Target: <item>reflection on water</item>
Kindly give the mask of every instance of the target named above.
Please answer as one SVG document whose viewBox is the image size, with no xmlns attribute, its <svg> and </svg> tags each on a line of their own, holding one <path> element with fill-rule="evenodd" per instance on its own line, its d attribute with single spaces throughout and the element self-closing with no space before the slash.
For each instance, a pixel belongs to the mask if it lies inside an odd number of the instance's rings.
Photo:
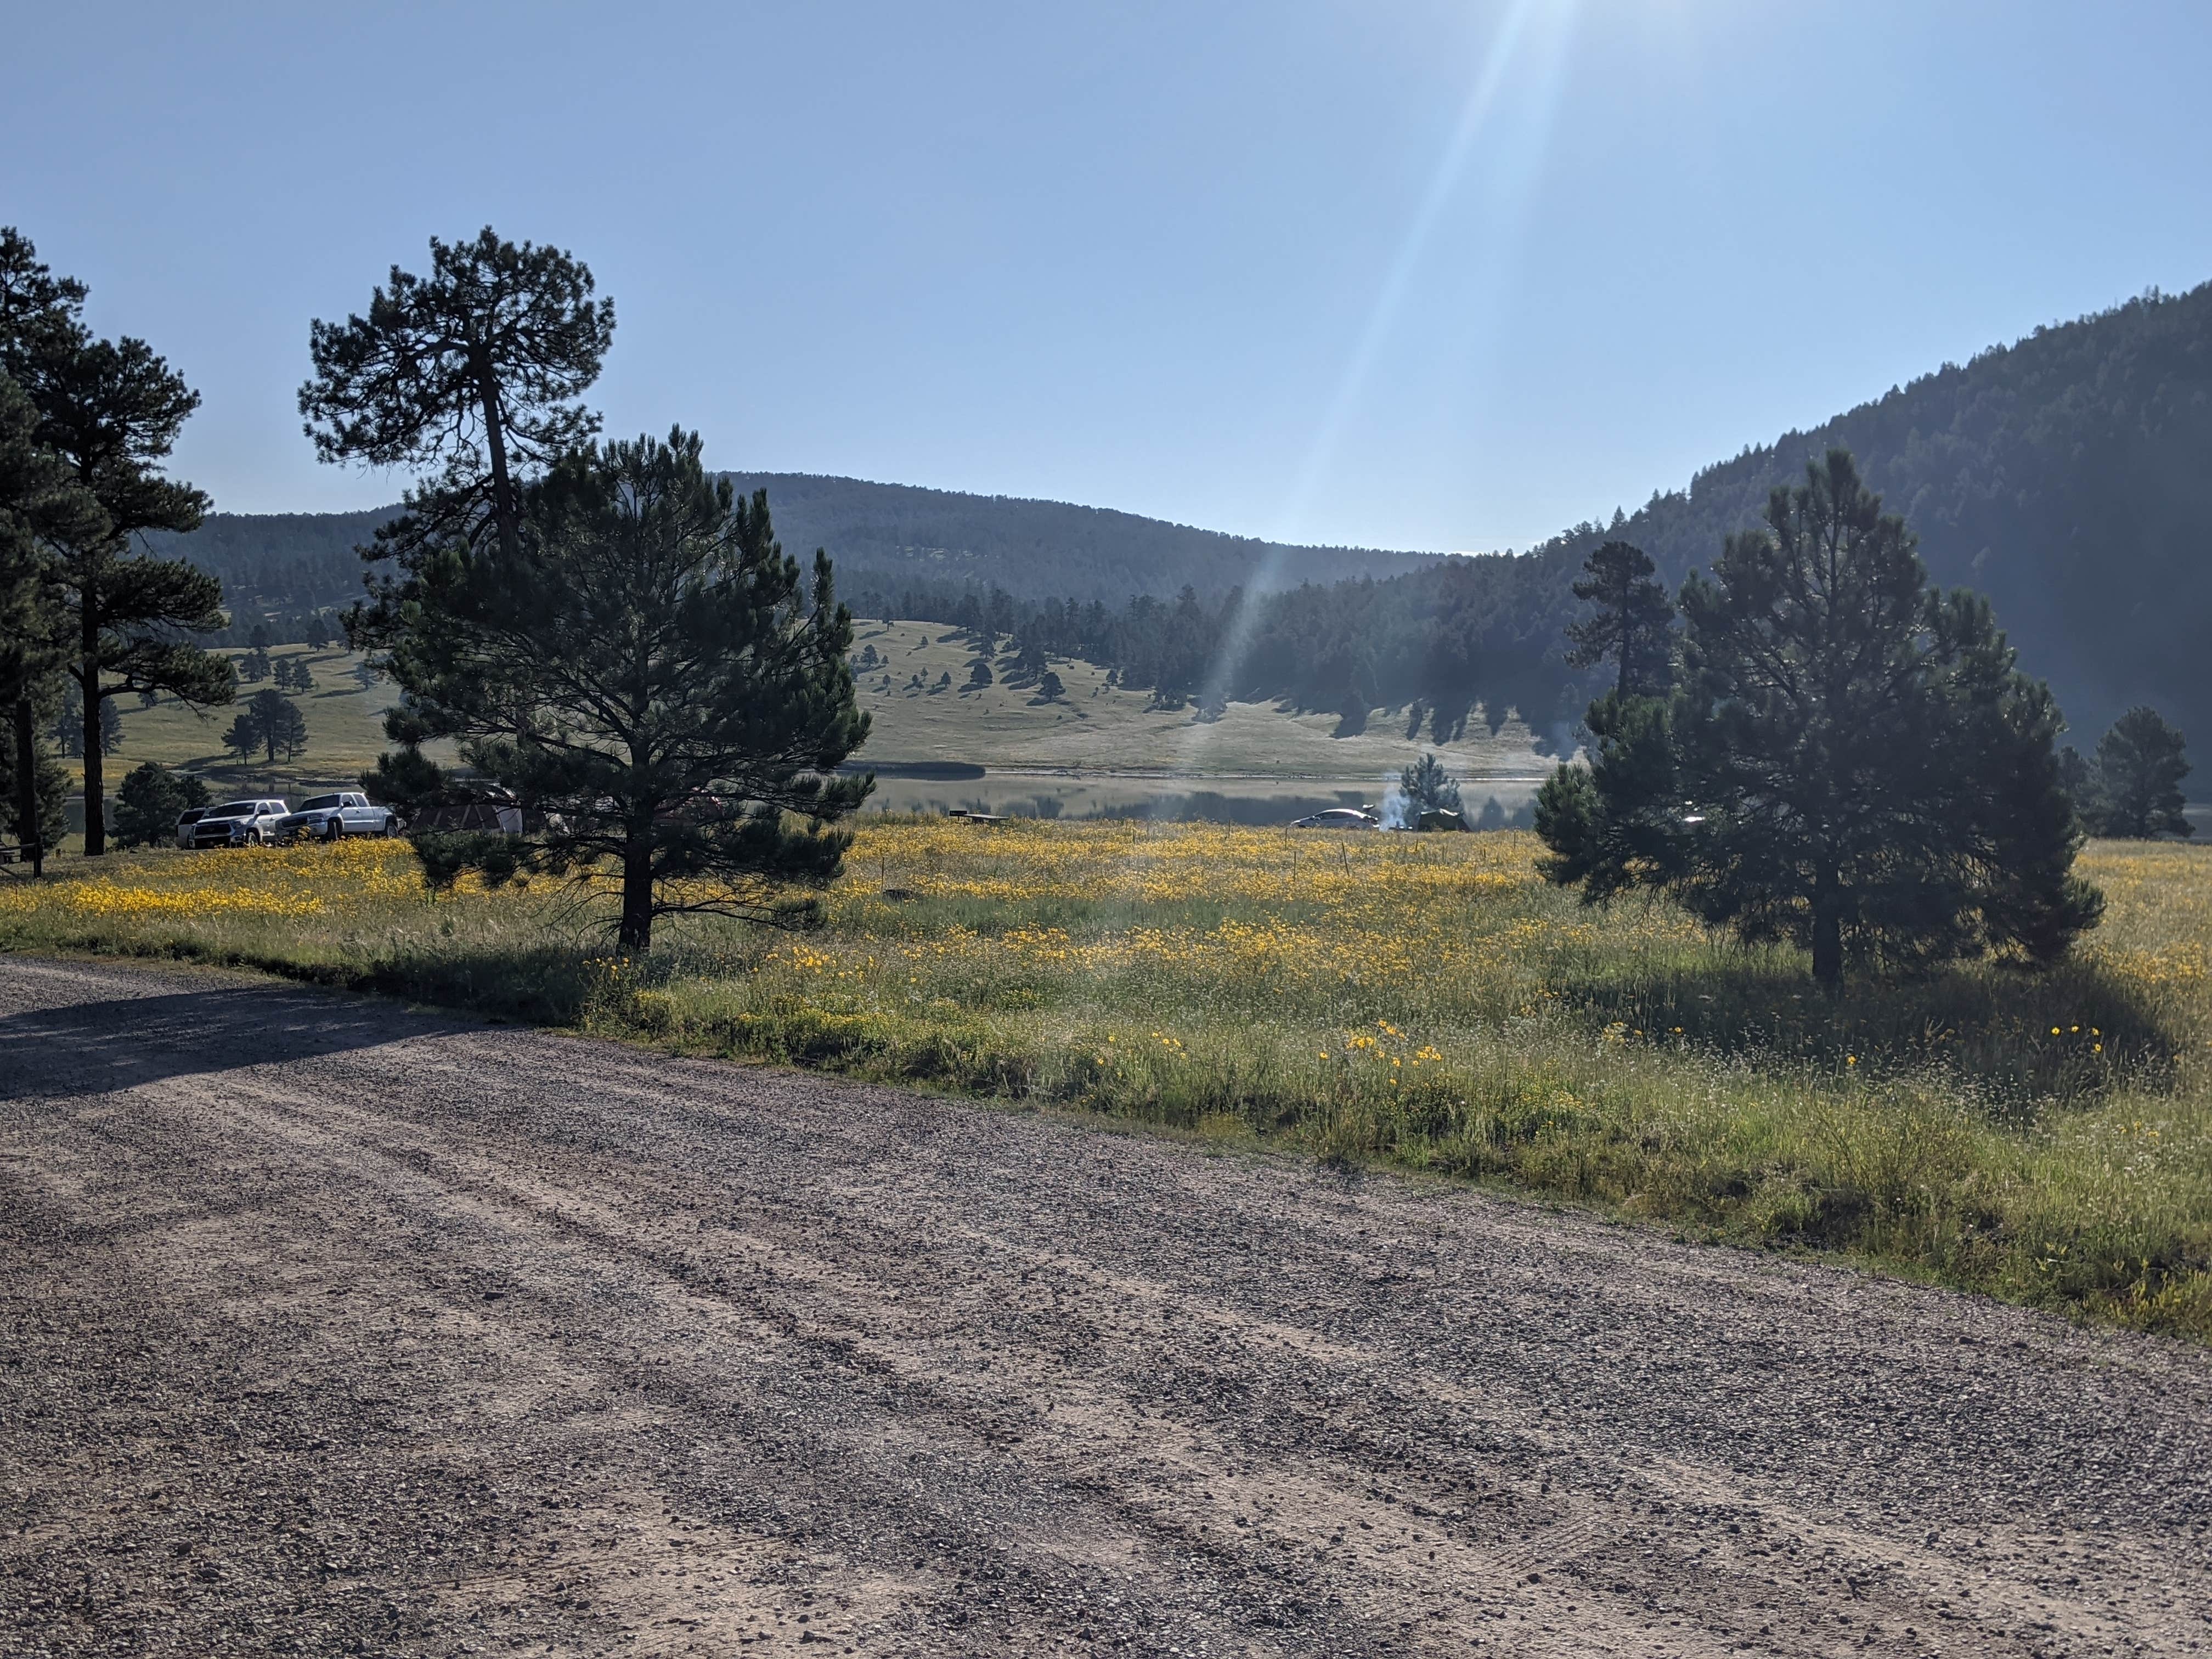
<svg viewBox="0 0 2212 1659">
<path fill-rule="evenodd" d="M 1023 817 L 1080 820 L 1140 818 L 1176 822 L 1213 822 L 1251 826 L 1281 824 L 1330 807 L 1374 805 L 1381 800 L 1387 783 L 1382 779 L 1196 780 L 1104 777 L 1055 778 L 1034 775 L 994 775 L 977 780 L 948 781 L 878 776 L 867 810 L 893 812 L 939 814 L 957 811 Z M 1461 787 L 1470 821 L 1478 829 L 1525 827 L 1531 822 L 1537 778 L 1467 780 Z"/>
</svg>

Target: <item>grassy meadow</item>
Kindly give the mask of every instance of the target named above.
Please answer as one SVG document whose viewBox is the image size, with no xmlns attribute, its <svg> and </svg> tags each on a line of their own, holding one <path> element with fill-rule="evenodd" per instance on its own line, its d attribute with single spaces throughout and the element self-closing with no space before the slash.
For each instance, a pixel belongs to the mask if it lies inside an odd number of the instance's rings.
<svg viewBox="0 0 2212 1659">
<path fill-rule="evenodd" d="M 131 767 L 148 759 L 200 774 L 218 798 L 228 793 L 296 793 L 301 785 L 349 783 L 390 745 L 382 734 L 383 713 L 398 701 L 398 688 L 385 679 L 360 678 L 362 656 L 343 650 L 287 646 L 270 648 L 270 659 L 305 663 L 316 681 L 316 690 L 293 697 L 307 722 L 308 742 L 297 757 L 270 765 L 258 759 L 244 764 L 223 750 L 223 735 L 240 709 L 228 706 L 198 713 L 170 699 L 144 708 L 130 697 L 116 700 L 122 732 L 122 747 L 106 758 L 106 779 L 111 793 Z M 272 681 L 240 685 L 239 705 Z M 66 762 L 74 782 L 82 785 L 82 760 Z M 441 758 L 452 759 L 451 744 L 437 744 L 431 750 Z M 234 648 L 220 653 L 238 660 L 246 653 Z"/>
<path fill-rule="evenodd" d="M 1231 703 L 1216 720 L 1200 720 L 1191 708 L 1156 708 L 1152 693 L 1108 684 L 1108 670 L 1079 659 L 1049 659 L 1066 687 L 1060 698 L 1047 702 L 1032 688 L 1005 684 L 965 689 L 973 653 L 968 636 L 945 627 L 908 621 L 862 621 L 855 626 L 854 657 L 872 649 L 876 667 L 854 669 L 860 705 L 872 715 L 872 729 L 862 760 L 971 762 L 1012 771 L 1085 771 L 1248 777 L 1382 777 L 1400 770 L 1425 746 L 1404 738 L 1402 722 L 1378 714 L 1366 732 L 1340 738 L 1335 714 L 1291 714 L 1267 703 Z M 1535 757 L 1528 731 L 1511 720 L 1494 735 L 1477 719 L 1462 740 L 1438 750 L 1456 776 L 1541 775 L 1553 763 Z M 992 659 L 1000 671 L 1013 659 L 1009 651 Z"/>
<path fill-rule="evenodd" d="M 781 1060 L 1133 1119 L 1227 1145 L 1263 1145 L 1498 1183 L 1741 1243 L 1835 1249 L 1955 1285 L 2112 1322 L 2212 1340 L 2212 850 L 2171 844 L 2093 843 L 2082 868 L 2109 896 L 2108 920 L 2069 965 L 2040 976 L 1979 964 L 1920 982 L 1861 981 L 1832 1003 L 1814 992 L 1800 957 L 1713 940 L 1671 908 L 1634 902 L 1594 913 L 1535 879 L 1532 836 L 1303 834 L 1216 825 L 869 819 L 817 933 L 779 936 L 705 919 L 664 925 L 649 959 L 623 958 L 568 889 L 425 895 L 404 843 L 117 856 L 44 884 L 0 880 L 0 948 L 87 950 L 235 963 L 706 1053 Z"/>
<path fill-rule="evenodd" d="M 854 655 L 872 648 L 878 666 L 855 672 L 859 700 L 874 724 L 862 761 L 963 762 L 1014 773 L 1095 773 L 1209 777 L 1372 779 L 1372 792 L 1428 745 L 1408 741 L 1384 714 L 1360 735 L 1337 738 L 1335 714 L 1291 715 L 1267 704 L 1234 703 L 1215 721 L 1152 707 L 1151 693 L 1107 684 L 1107 670 L 1079 659 L 1051 659 L 1066 690 L 1057 701 L 1000 682 L 976 691 L 965 687 L 973 653 L 965 635 L 921 623 L 864 621 L 857 624 Z M 308 724 L 307 746 L 289 762 L 240 763 L 222 750 L 222 736 L 237 710 L 226 707 L 199 714 L 170 700 L 147 709 L 119 699 L 123 746 L 107 763 L 110 789 L 130 767 L 149 758 L 201 774 L 216 791 L 280 793 L 352 781 L 386 748 L 381 718 L 399 696 L 390 681 L 358 678 L 362 657 L 341 648 L 272 647 L 270 657 L 305 662 L 316 679 L 316 690 L 295 698 Z M 1510 720 L 1494 736 L 1478 719 L 1462 740 L 1439 750 L 1457 776 L 1540 775 L 1552 763 L 1535 756 L 1526 728 Z M 453 759 L 451 744 L 432 744 L 434 757 Z M 240 684 L 241 702 L 261 686 Z"/>
</svg>

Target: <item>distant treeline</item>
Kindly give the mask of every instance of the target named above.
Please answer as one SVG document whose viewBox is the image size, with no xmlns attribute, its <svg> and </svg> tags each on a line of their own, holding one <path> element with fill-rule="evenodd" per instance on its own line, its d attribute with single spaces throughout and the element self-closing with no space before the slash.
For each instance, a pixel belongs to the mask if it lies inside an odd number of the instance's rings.
<svg viewBox="0 0 2212 1659">
<path fill-rule="evenodd" d="M 1607 538 L 1626 539 L 1650 553 L 1668 587 L 1717 556 L 1727 534 L 1757 523 L 1773 489 L 1801 481 L 1806 463 L 1839 446 L 1854 451 L 1866 481 L 1913 528 L 1934 580 L 1987 593 L 2027 672 L 2049 681 L 2075 734 L 2095 734 L 2134 705 L 2153 705 L 2186 731 L 2212 724 L 2212 292 L 2211 283 L 2178 297 L 2154 294 L 1936 371 L 1809 432 L 1794 433 L 1697 474 L 1687 490 L 1656 495 L 1638 511 L 1582 524 L 1520 556 L 1441 559 L 1395 578 L 1304 587 L 1254 603 L 1240 651 L 1223 652 L 1237 607 L 1200 585 L 1179 601 L 1138 599 L 1115 611 L 1087 604 L 1040 604 L 946 583 L 862 581 L 869 611 L 994 627 L 1120 668 L 1129 682 L 1176 697 L 1269 696 L 1305 708 L 1409 706 L 1433 728 L 1450 731 L 1478 707 L 1492 721 L 1516 708 L 1540 734 L 1571 720 L 1588 692 L 1561 653 L 1561 629 L 1576 608 L 1568 590 L 1584 558 Z"/>
<path fill-rule="evenodd" d="M 1375 708 L 1402 712 L 1409 735 L 1425 730 L 1438 742 L 1457 739 L 1477 716 L 1494 731 L 1516 713 L 1550 745 L 1563 742 L 1587 695 L 1582 679 L 1559 659 L 1559 633 L 1573 601 L 1563 586 L 1553 592 L 1541 561 L 1496 556 L 1443 560 L 1416 574 L 1381 581 L 1368 578 L 1249 598 L 1239 589 L 1215 598 L 1188 586 L 1172 600 L 1139 595 L 1115 608 L 1096 600 L 1023 601 L 1006 592 L 910 583 L 896 591 L 866 584 L 847 594 L 860 613 L 942 623 L 992 639 L 1006 635 L 1024 650 L 1080 658 L 1110 668 L 1122 685 L 1150 691 L 1163 706 L 1216 708 L 1228 701 L 1276 701 L 1300 712 L 1336 713 L 1346 734 L 1363 729 Z"/>
<path fill-rule="evenodd" d="M 767 487 L 786 549 L 831 552 L 843 592 L 861 613 L 984 626 L 1109 665 L 1166 698 L 1278 696 L 1305 708 L 1409 707 L 1450 731 L 1478 708 L 1493 720 L 1518 708 L 1540 732 L 1572 718 L 1584 690 L 1558 650 L 1575 571 L 1608 536 L 1644 547 L 1670 586 L 1716 556 L 1726 534 L 1756 522 L 1770 494 L 1834 445 L 1852 450 L 1868 483 L 1909 520 L 1936 580 L 1988 593 L 2027 670 L 2050 682 L 2076 732 L 2097 731 L 2135 704 L 2155 705 L 2185 729 L 2212 730 L 2212 676 L 2204 670 L 2212 598 L 2212 283 L 2179 297 L 2153 295 L 1939 370 L 1808 432 L 1793 433 L 1696 474 L 1688 489 L 1572 529 L 1519 557 L 1462 558 L 1273 545 L 1100 509 L 802 475 L 735 474 L 744 488 Z M 385 514 L 213 517 L 179 548 L 222 580 L 239 635 L 259 619 L 279 641 L 300 640 L 313 611 L 340 611 L 360 596 L 362 568 L 353 551 Z M 1285 591 L 1244 604 L 1231 598 L 1262 573 Z"/>
<path fill-rule="evenodd" d="M 2154 294 L 1944 368 L 1805 433 L 1795 433 L 1698 473 L 1686 491 L 1657 496 L 1617 527 L 1573 533 L 1540 550 L 1563 585 L 1595 541 L 1613 534 L 1643 547 L 1670 584 L 1716 556 L 1726 533 L 1754 524 L 1775 487 L 1801 481 L 1806 463 L 1839 446 L 1854 452 L 1866 483 L 1913 528 L 1934 580 L 1985 592 L 2028 672 L 2050 683 L 2075 732 L 2095 733 L 2135 704 L 2154 704 L 2187 730 L 2212 730 L 2212 283 L 2177 297 Z"/>
<path fill-rule="evenodd" d="M 305 643 L 312 618 L 319 613 L 333 627 L 346 609 L 362 598 L 364 565 L 356 550 L 394 510 L 384 508 L 356 513 L 322 514 L 210 514 L 198 530 L 183 535 L 159 534 L 145 538 L 162 557 L 184 556 L 222 581 L 232 627 L 210 642 L 238 647 L 247 643 L 256 625 L 264 627 L 272 644 Z"/>
<path fill-rule="evenodd" d="M 1419 569 L 1435 562 L 1432 555 L 1271 544 L 1107 509 L 801 474 L 732 474 L 742 492 L 766 488 L 782 545 L 802 560 L 818 546 L 831 552 L 845 589 L 915 583 L 954 592 L 997 588 L 1031 602 L 1058 595 L 1118 604 L 1133 593 L 1170 594 L 1185 583 L 1213 598 L 1262 579 L 1273 587 L 1354 574 L 1385 575 Z M 335 616 L 362 598 L 363 567 L 356 550 L 396 508 L 337 514 L 210 515 L 201 529 L 186 536 L 153 538 L 165 557 L 181 554 L 222 580 L 240 644 L 257 621 L 280 643 L 304 640 L 307 617 L 320 610 Z"/>
</svg>

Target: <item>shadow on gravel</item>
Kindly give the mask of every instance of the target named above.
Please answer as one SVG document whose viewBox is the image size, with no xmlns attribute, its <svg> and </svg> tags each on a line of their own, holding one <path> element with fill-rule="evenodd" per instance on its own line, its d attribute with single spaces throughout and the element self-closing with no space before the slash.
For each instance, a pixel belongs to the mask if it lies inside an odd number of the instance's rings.
<svg viewBox="0 0 2212 1659">
<path fill-rule="evenodd" d="M 214 1073 L 251 1066 L 307 1059 L 378 1046 L 408 1034 L 408 1021 L 395 1010 L 250 988 L 223 987 L 167 995 L 88 1001 L 0 1018 L 0 1101 L 36 1097 L 63 1099 L 107 1093 L 176 1076 Z"/>
</svg>

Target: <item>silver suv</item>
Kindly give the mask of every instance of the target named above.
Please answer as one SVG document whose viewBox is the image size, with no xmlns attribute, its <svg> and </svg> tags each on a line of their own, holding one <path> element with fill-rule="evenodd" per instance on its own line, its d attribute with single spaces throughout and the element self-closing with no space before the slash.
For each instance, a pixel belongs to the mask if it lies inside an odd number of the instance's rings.
<svg viewBox="0 0 2212 1659">
<path fill-rule="evenodd" d="M 282 799 L 241 799 L 214 806 L 188 828 L 191 847 L 197 849 L 269 843 L 276 839 L 277 823 L 287 815 L 288 808 Z"/>
<path fill-rule="evenodd" d="M 398 832 L 398 818 L 390 808 L 370 804 L 365 794 L 350 791 L 309 798 L 297 811 L 284 817 L 276 827 L 278 840 L 286 842 L 302 836 L 334 842 L 349 836 L 391 836 Z"/>
</svg>

